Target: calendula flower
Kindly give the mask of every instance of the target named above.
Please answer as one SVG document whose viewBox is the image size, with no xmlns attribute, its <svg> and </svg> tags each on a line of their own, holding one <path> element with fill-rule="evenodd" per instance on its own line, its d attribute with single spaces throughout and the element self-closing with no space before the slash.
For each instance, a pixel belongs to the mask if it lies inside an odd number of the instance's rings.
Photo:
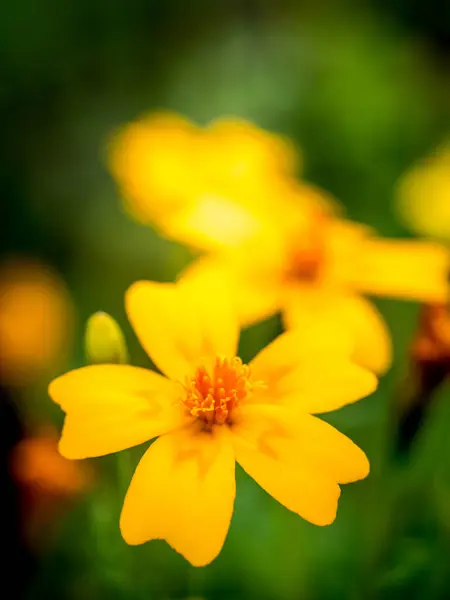
<svg viewBox="0 0 450 600">
<path fill-rule="evenodd" d="M 46 369 L 63 354 L 72 330 L 73 316 L 73 306 L 68 292 L 62 280 L 46 265 L 32 259 L 15 258 L 6 261 L 0 265 L 0 367 L 3 377 L 11 384 L 27 383 Z"/>
<path fill-rule="evenodd" d="M 385 239 L 378 237 L 370 228 L 337 217 L 331 213 L 318 210 L 311 212 L 307 220 L 303 211 L 291 205 L 288 218 L 282 225 L 278 222 L 272 223 L 272 235 L 257 236 L 241 247 L 241 251 L 201 258 L 188 269 L 191 277 L 204 277 L 205 273 L 219 271 L 227 280 L 239 303 L 240 322 L 247 325 L 281 310 L 287 329 L 301 329 L 313 319 L 331 325 L 336 321 L 347 327 L 355 339 L 355 357 L 366 366 L 381 373 L 389 366 L 391 359 L 391 346 L 389 333 L 381 316 L 375 307 L 365 296 L 371 295 L 430 302 L 444 302 L 449 296 L 448 278 L 449 256 L 445 248 L 435 243 L 419 241 Z"/>
<path fill-rule="evenodd" d="M 398 208 L 402 218 L 411 229 L 421 234 L 447 241 L 450 241 L 450 143 L 443 145 L 430 157 L 414 166 L 400 178 L 397 192 Z"/>
<path fill-rule="evenodd" d="M 178 116 L 166 112 L 148 116 L 128 125 L 113 138 L 109 150 L 109 164 L 130 212 L 141 221 L 155 225 L 167 236 L 195 247 L 201 246 L 210 249 L 235 247 L 250 237 L 266 232 L 266 222 L 283 219 L 285 214 L 280 208 L 280 202 L 332 204 L 332 200 L 315 188 L 295 181 L 293 175 L 300 158 L 287 140 L 265 131 L 246 121 L 231 118 L 212 121 L 207 127 L 201 128 Z"/>
<path fill-rule="evenodd" d="M 200 288 L 195 280 L 183 280 L 177 284 L 138 282 L 129 289 L 126 296 L 127 313 L 141 343 L 163 375 L 146 369 L 123 365 L 93 365 L 69 372 L 52 382 L 49 389 L 50 395 L 66 414 L 60 445 L 60 452 L 68 458 L 79 459 L 117 452 L 159 436 L 142 457 L 127 492 L 120 520 L 121 533 L 128 544 L 140 544 L 152 539 L 164 539 L 195 566 L 206 565 L 218 555 L 225 540 L 232 515 L 235 496 L 235 461 L 270 494 L 289 509 L 316 525 L 327 525 L 335 519 L 341 484 L 364 478 L 370 469 L 366 456 L 352 441 L 315 415 L 336 409 L 371 393 L 376 387 L 375 375 L 351 362 L 349 340 L 336 323 L 330 330 L 314 323 L 300 332 L 282 334 L 246 366 L 236 354 L 239 330 L 237 317 L 220 277 L 212 276 L 201 282 Z"/>
</svg>

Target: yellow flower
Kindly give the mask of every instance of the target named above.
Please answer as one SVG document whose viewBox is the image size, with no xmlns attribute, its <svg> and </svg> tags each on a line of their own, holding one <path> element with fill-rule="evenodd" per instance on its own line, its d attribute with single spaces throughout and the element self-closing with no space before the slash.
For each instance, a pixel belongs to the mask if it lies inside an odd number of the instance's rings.
<svg viewBox="0 0 450 600">
<path fill-rule="evenodd" d="M 398 187 L 398 209 L 406 224 L 416 231 L 422 234 L 448 241 L 450 240 L 450 143 L 438 149 L 434 155 L 410 169 L 400 180 Z"/>
<path fill-rule="evenodd" d="M 286 327 L 290 329 L 301 329 L 314 320 L 331 325 L 336 322 L 346 327 L 355 339 L 355 359 L 376 372 L 383 372 L 389 366 L 391 359 L 391 342 L 385 323 L 374 305 L 363 296 L 372 295 L 431 302 L 445 301 L 449 295 L 448 279 L 449 255 L 445 248 L 435 243 L 404 240 L 390 240 L 379 238 L 367 227 L 336 217 L 329 212 L 315 211 L 315 216 L 306 218 L 303 210 L 291 208 L 286 219 L 288 226 L 272 223 L 272 235 L 255 237 L 237 251 L 218 256 L 202 257 L 188 268 L 191 277 L 203 278 L 207 274 L 218 270 L 227 281 L 239 303 L 240 322 L 246 325 L 267 317 L 281 309 Z"/>
<path fill-rule="evenodd" d="M 127 492 L 120 521 L 122 535 L 129 544 L 140 544 L 152 539 L 164 539 L 195 566 L 206 565 L 218 555 L 224 543 L 232 516 L 235 493 L 235 461 L 271 495 L 288 508 L 314 524 L 327 525 L 335 519 L 341 484 L 364 478 L 370 469 L 366 456 L 353 442 L 315 415 L 333 410 L 364 397 L 376 388 L 375 375 L 351 362 L 349 341 L 336 324 L 330 329 L 314 324 L 299 332 L 283 334 L 246 365 L 236 356 L 239 330 L 238 321 L 220 277 L 213 275 L 199 289 L 195 280 L 183 280 L 177 284 L 138 282 L 127 291 L 126 306 L 129 318 L 143 347 L 164 376 L 149 370 L 125 365 L 93 365 L 69 372 L 51 383 L 49 391 L 52 398 L 67 413 L 59 448 L 64 457 L 75 459 L 99 456 L 122 450 L 159 436 L 142 457 Z"/>
<path fill-rule="evenodd" d="M 199 246 L 211 249 L 234 247 L 256 234 L 263 234 L 272 220 L 284 219 L 284 211 L 280 210 L 279 202 L 311 203 L 332 202 L 313 187 L 297 183 L 293 176 L 299 157 L 289 143 L 280 137 L 262 130 L 245 120 L 229 119 L 215 120 L 202 129 L 176 115 L 161 113 L 144 118 L 127 126 L 113 138 L 109 150 L 109 164 L 131 213 L 143 222 L 155 224 L 167 236 L 195 247 Z"/>
<path fill-rule="evenodd" d="M 365 365 L 378 372 L 386 370 L 391 361 L 391 340 L 384 321 L 372 303 L 365 299 L 365 295 L 376 295 L 430 302 L 443 302 L 448 298 L 447 276 L 449 261 L 446 251 L 437 245 L 421 242 L 379 239 L 369 228 L 338 218 L 337 204 L 322 191 L 294 178 L 296 156 L 286 140 L 263 131 L 248 122 L 229 119 L 219 120 L 202 129 L 174 115 L 162 113 L 132 124 L 116 137 L 111 147 L 111 166 L 125 197 L 142 219 L 156 224 L 164 235 L 197 249 L 214 253 L 212 258 L 203 258 L 190 269 L 191 277 L 219 270 L 239 300 L 239 315 L 242 325 L 251 324 L 282 309 L 287 328 L 302 328 L 310 319 L 338 320 L 354 334 L 356 341 L 355 357 Z M 448 161 L 439 170 L 439 182 L 448 170 Z M 442 220 L 446 202 L 440 201 Z"/>
</svg>

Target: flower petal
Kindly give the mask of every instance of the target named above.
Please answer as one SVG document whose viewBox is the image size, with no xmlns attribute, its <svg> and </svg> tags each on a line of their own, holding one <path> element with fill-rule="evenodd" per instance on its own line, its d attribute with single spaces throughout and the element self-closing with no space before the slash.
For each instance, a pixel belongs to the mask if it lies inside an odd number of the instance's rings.
<svg viewBox="0 0 450 600">
<path fill-rule="evenodd" d="M 431 242 L 394 240 L 371 239 L 366 241 L 362 247 L 353 271 L 352 282 L 360 290 L 365 293 L 428 302 L 435 302 L 446 301 L 449 297 L 448 275 L 450 266 L 450 256 L 448 251 L 445 247 Z"/>
<path fill-rule="evenodd" d="M 429 237 L 450 241 L 450 145 L 448 140 L 439 147 L 435 149 L 432 155 L 414 165 L 403 174 L 397 185 L 397 205 L 400 215 L 404 221 L 412 230 Z"/>
<path fill-rule="evenodd" d="M 140 544 L 152 539 L 164 539 L 195 566 L 202 566 L 211 562 L 219 553 L 224 543 L 232 516 L 235 493 L 235 461 L 232 446 L 228 437 L 218 428 L 211 433 L 201 432 L 196 429 L 189 428 L 160 437 L 145 453 L 138 466 L 126 496 L 120 522 L 121 531 L 126 542 L 133 545 Z"/>
<path fill-rule="evenodd" d="M 333 335 L 333 330 L 338 326 L 347 330 L 347 334 L 351 336 L 353 344 L 352 358 L 361 365 L 379 374 L 387 370 L 392 360 L 392 349 L 390 335 L 382 317 L 373 304 L 364 298 L 355 295 L 332 292 L 328 290 L 318 288 L 309 290 L 292 290 L 286 301 L 283 316 L 287 328 L 297 331 L 309 326 L 311 321 L 319 321 L 325 330 L 329 327 L 330 335 Z"/>
<path fill-rule="evenodd" d="M 261 351 L 250 363 L 252 378 L 256 381 L 261 380 L 271 389 L 275 388 L 280 380 L 296 370 L 303 364 L 314 364 L 319 358 L 321 362 L 335 360 L 339 357 L 343 359 L 348 359 L 353 351 L 352 337 L 347 330 L 338 323 L 325 323 L 313 318 L 308 318 L 303 328 L 286 332 L 278 337 Z"/>
<path fill-rule="evenodd" d="M 228 282 L 223 276 L 220 269 L 212 269 L 207 272 L 203 272 L 201 277 L 185 275 L 179 279 L 178 285 L 189 302 L 196 308 L 199 319 L 199 334 L 205 347 L 212 353 L 214 358 L 218 355 L 231 358 L 236 355 L 240 331 L 236 306 L 232 291 L 228 286 Z"/>
<path fill-rule="evenodd" d="M 369 465 L 366 455 L 351 440 L 330 425 L 314 416 L 301 414 L 294 410 L 281 406 L 258 405 L 245 407 L 237 414 L 233 429 L 235 435 L 245 440 L 261 453 L 295 469 L 300 469 L 339 483 L 347 483 L 367 477 L 369 470 Z M 239 454 L 236 454 L 239 463 Z"/>
<path fill-rule="evenodd" d="M 317 470 L 313 465 L 309 465 L 306 457 L 297 454 L 295 462 L 283 452 L 279 452 L 276 443 L 280 439 L 278 435 L 284 435 L 284 431 L 278 423 L 267 420 L 263 422 L 256 420 L 252 423 L 251 414 L 246 414 L 246 426 L 235 426 L 233 438 L 236 455 L 236 459 L 248 474 L 268 493 L 287 508 L 301 516 L 306 520 L 316 525 L 327 525 L 333 522 L 336 516 L 338 499 L 340 495 L 340 489 L 336 481 L 331 478 L 328 473 Z M 293 443 L 292 449 L 297 450 Z"/>
<path fill-rule="evenodd" d="M 212 160 L 213 174 L 218 168 L 237 184 L 245 186 L 248 180 L 260 175 L 266 175 L 273 172 L 277 174 L 292 172 L 299 167 L 300 159 L 299 152 L 287 139 L 259 128 L 252 123 L 241 119 L 220 118 L 215 120 L 210 123 L 207 131 L 210 143 L 208 157 Z"/>
<path fill-rule="evenodd" d="M 49 387 L 49 395 L 67 413 L 60 443 L 60 453 L 67 458 L 79 459 L 112 453 L 134 446 L 173 429 L 186 422 L 180 399 L 182 391 L 180 386 L 149 370 L 122 365 L 95 365 L 72 371 L 54 380 Z"/>
<path fill-rule="evenodd" d="M 192 173 L 197 162 L 199 129 L 188 121 L 175 114 L 164 112 L 143 116 L 118 131 L 108 146 L 108 161 L 110 169 L 120 187 L 128 209 L 134 217 L 145 223 L 168 219 L 180 208 L 184 207 L 191 195 L 197 192 L 199 178 Z"/>
<path fill-rule="evenodd" d="M 233 357 L 236 352 L 238 333 L 238 324 L 237 317 L 233 312 L 226 288 L 220 286 L 218 279 L 212 277 L 202 282 L 198 281 L 192 282 L 187 281 L 177 284 L 165 284 L 143 281 L 133 284 L 126 293 L 126 306 L 129 318 L 142 345 L 159 369 L 172 379 L 184 381 L 185 377 L 191 375 L 196 367 L 202 364 L 206 366 L 218 355 Z"/>
<path fill-rule="evenodd" d="M 253 404 L 278 404 L 293 408 L 298 411 L 313 414 L 330 412 L 357 401 L 373 393 L 377 387 L 377 378 L 372 372 L 340 357 L 332 361 L 326 358 L 306 361 L 296 368 L 281 376 L 278 381 L 272 379 L 267 387 L 257 390 L 248 400 Z"/>
<path fill-rule="evenodd" d="M 279 309 L 280 303 L 280 288 L 272 274 L 268 272 L 262 275 L 256 272 L 251 266 L 248 253 L 244 259 L 241 252 L 238 259 L 234 254 L 226 257 L 208 256 L 202 257 L 196 260 L 182 273 L 182 277 L 193 280 L 204 281 L 219 272 L 222 284 L 233 297 L 240 325 L 246 326 L 265 319 L 276 313 Z"/>
<path fill-rule="evenodd" d="M 181 242 L 195 249 L 201 249 L 207 251 L 225 250 L 237 247 L 248 239 L 259 233 L 263 224 L 252 211 L 238 202 L 207 193 L 189 203 L 170 218 L 165 220 L 163 229 L 166 236 Z"/>
</svg>

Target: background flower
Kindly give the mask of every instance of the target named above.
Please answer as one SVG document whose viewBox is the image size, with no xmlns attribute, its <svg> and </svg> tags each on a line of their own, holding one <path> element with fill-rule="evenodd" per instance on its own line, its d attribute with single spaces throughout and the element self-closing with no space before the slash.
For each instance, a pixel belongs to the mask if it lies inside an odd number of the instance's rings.
<svg viewBox="0 0 450 600">
<path fill-rule="evenodd" d="M 413 166 L 400 178 L 397 191 L 398 199 L 398 209 L 401 216 L 409 227 L 420 234 L 440 239 L 446 241 L 450 240 L 450 145 L 446 143 L 438 147 L 432 155 Z"/>
<path fill-rule="evenodd" d="M 312 206 L 326 206 L 329 201 L 326 194 L 304 183 L 299 183 L 293 178 L 301 158 L 288 139 L 266 131 L 247 121 L 228 118 L 216 119 L 203 128 L 199 127 L 177 115 L 162 113 L 147 116 L 124 127 L 111 142 L 109 152 L 111 170 L 132 213 L 144 222 L 155 225 L 167 236 L 197 248 L 211 250 L 235 248 L 257 235 L 270 235 L 270 225 L 273 220 L 284 220 L 290 204 L 304 206 L 306 211 Z"/>
<path fill-rule="evenodd" d="M 225 277 L 237 300 L 241 324 L 248 325 L 281 311 L 284 324 L 291 329 L 302 329 L 315 319 L 329 324 L 331 329 L 336 321 L 344 325 L 355 339 L 355 356 L 361 363 L 378 372 L 385 372 L 390 366 L 392 354 L 389 332 L 376 308 L 365 296 L 376 295 L 418 301 L 445 302 L 449 295 L 448 275 L 450 256 L 446 248 L 435 243 L 378 238 L 369 228 L 314 208 L 309 211 L 295 205 L 283 208 L 289 216 L 285 222 L 275 221 L 260 235 L 256 235 L 235 252 L 200 258 L 187 268 L 189 275 L 200 279 L 216 271 Z"/>
<path fill-rule="evenodd" d="M 13 384 L 23 384 L 31 381 L 43 373 L 48 374 L 56 364 L 61 365 L 62 356 L 70 345 L 74 317 L 72 304 L 67 288 L 58 276 L 49 266 L 32 259 L 17 258 L 5 260 L 0 266 L 0 360 L 2 372 L 2 378 Z"/>
</svg>

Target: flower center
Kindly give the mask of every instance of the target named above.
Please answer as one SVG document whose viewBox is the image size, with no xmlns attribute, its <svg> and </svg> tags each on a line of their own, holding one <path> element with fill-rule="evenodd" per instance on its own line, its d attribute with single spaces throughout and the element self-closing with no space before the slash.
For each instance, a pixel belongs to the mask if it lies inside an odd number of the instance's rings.
<svg viewBox="0 0 450 600">
<path fill-rule="evenodd" d="M 317 249 L 309 248 L 298 249 L 292 257 L 288 272 L 288 277 L 292 279 L 299 280 L 306 283 L 313 283 L 318 279 L 322 262 L 322 258 L 321 254 Z"/>
<path fill-rule="evenodd" d="M 310 230 L 302 235 L 301 239 L 295 242 L 290 254 L 287 272 L 287 278 L 307 283 L 314 283 L 319 279 L 326 256 L 325 257 L 326 250 L 322 231 L 320 226 L 322 222 L 318 222 L 315 226 L 311 226 Z"/>
<path fill-rule="evenodd" d="M 202 420 L 209 425 L 222 425 L 230 421 L 231 413 L 251 391 L 252 387 L 250 369 L 238 356 L 231 359 L 217 358 L 211 374 L 203 367 L 198 367 L 193 378 L 188 378 L 186 385 L 186 396 L 183 402 L 192 416 Z"/>
</svg>

